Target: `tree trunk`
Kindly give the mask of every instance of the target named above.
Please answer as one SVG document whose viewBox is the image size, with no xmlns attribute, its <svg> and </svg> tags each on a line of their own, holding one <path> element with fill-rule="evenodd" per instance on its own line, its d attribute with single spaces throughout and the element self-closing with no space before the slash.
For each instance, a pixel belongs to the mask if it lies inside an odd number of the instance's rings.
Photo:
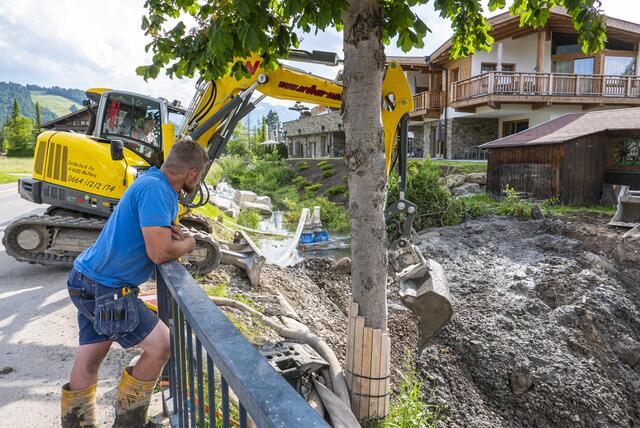
<svg viewBox="0 0 640 428">
<path fill-rule="evenodd" d="M 353 299 L 360 307 L 360 315 L 364 317 L 368 327 L 386 332 L 387 326 L 386 286 L 387 268 L 386 227 L 384 217 L 387 183 L 385 168 L 384 136 L 381 118 L 381 97 L 385 58 L 382 42 L 382 9 L 380 0 L 351 0 L 343 13 L 344 31 L 344 63 L 343 120 L 346 137 L 345 157 L 348 177 L 352 257 L 352 289 Z"/>
</svg>

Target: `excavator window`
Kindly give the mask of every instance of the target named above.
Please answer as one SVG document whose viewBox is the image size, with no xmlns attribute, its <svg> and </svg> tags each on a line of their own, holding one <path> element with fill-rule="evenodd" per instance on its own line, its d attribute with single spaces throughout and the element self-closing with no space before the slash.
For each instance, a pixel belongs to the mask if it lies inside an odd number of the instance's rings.
<svg viewBox="0 0 640 428">
<path fill-rule="evenodd" d="M 128 142 L 127 146 L 147 157 L 151 157 L 153 153 L 161 150 L 161 115 L 159 102 L 128 94 L 113 94 L 108 96 L 102 122 L 101 135 L 106 138 L 121 138 Z"/>
</svg>

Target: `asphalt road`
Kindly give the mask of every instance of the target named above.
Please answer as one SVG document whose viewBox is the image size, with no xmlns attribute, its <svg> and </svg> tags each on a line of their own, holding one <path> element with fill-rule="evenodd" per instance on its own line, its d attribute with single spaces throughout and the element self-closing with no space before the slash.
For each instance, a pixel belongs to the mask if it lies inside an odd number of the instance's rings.
<svg viewBox="0 0 640 428">
<path fill-rule="evenodd" d="M 68 269 L 20 263 L 7 255 L 4 248 L 0 244 L 0 426 L 43 427 L 60 426 L 60 388 L 68 379 L 77 346 L 76 310 L 70 302 L 65 288 Z M 112 405 L 121 370 L 136 353 L 114 345 L 101 369 L 98 387 L 98 403 L 100 426 L 104 424 L 113 417 Z M 0 186 L 0 237 L 12 219 L 24 215 L 43 212 L 46 207 L 21 200 L 14 184 Z"/>
</svg>

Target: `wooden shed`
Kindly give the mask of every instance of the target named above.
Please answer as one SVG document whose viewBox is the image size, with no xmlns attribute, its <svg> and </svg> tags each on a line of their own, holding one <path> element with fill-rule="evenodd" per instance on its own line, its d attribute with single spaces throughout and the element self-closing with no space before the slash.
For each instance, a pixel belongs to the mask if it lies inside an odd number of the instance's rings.
<svg viewBox="0 0 640 428">
<path fill-rule="evenodd" d="M 488 150 L 488 172 L 487 191 L 497 197 L 503 196 L 506 184 L 520 192 L 537 199 L 557 198 L 563 204 L 590 206 L 600 203 L 605 184 L 620 185 L 630 185 L 632 189 L 640 189 L 640 108 L 623 109 L 570 113 L 527 130 L 485 144 L 479 147 Z"/>
</svg>

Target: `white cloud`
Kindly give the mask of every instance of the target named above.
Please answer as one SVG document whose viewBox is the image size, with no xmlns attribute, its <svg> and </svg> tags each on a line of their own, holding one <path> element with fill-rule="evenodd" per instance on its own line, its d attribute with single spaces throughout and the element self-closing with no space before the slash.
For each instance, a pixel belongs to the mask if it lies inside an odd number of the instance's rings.
<svg viewBox="0 0 640 428">
<path fill-rule="evenodd" d="M 97 86 L 117 88 L 188 102 L 193 94 L 194 81 L 188 80 L 172 80 L 164 76 L 147 83 L 135 73 L 135 67 L 150 62 L 150 56 L 143 51 L 147 41 L 140 27 L 141 18 L 144 13 L 143 0 L 112 0 L 108 1 L 86 0 L 58 0 L 54 1 L 30 0 L 0 0 L 0 47 L 2 51 L 0 58 L 0 80 L 38 84 L 46 86 L 54 85 L 84 89 Z M 427 36 L 425 49 L 413 50 L 407 55 L 427 55 L 451 36 L 450 22 L 439 17 L 430 3 L 414 8 L 432 30 Z M 302 35 L 301 48 L 342 52 L 342 34 L 334 30 Z M 603 8 L 610 16 L 640 23 L 640 4 L 626 0 L 603 0 Z M 325 77 L 334 78 L 338 70 L 334 68 L 310 64 L 301 65 L 292 64 Z M 388 55 L 403 54 L 393 43 L 385 49 Z M 286 102 L 270 100 L 279 104 L 291 104 Z"/>
</svg>

